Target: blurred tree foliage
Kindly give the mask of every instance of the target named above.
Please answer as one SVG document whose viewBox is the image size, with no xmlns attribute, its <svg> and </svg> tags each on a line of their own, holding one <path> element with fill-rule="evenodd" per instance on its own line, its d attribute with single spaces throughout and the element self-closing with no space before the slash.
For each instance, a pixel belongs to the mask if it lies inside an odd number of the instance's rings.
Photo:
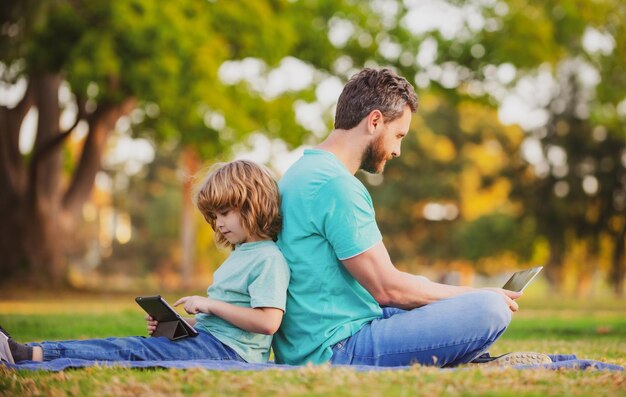
<svg viewBox="0 0 626 397">
<path fill-rule="evenodd" d="M 542 149 L 542 156 L 533 165 L 535 180 L 517 179 L 515 197 L 520 197 L 526 208 L 526 215 L 534 218 L 539 234 L 547 239 L 550 245 L 547 274 L 556 288 L 565 277 L 562 270 L 567 253 L 576 241 L 584 241 L 587 249 L 586 265 L 579 269 L 581 280 L 593 273 L 601 256 L 601 239 L 608 239 L 608 273 L 616 294 L 623 294 L 626 271 L 626 259 L 624 255 L 626 192 L 626 178 L 624 156 L 626 152 L 626 32 L 623 21 L 626 16 L 626 6 L 620 1 L 549 1 L 535 6 L 524 5 L 519 2 L 511 2 L 509 16 L 503 23 L 504 30 L 501 35 L 492 34 L 490 39 L 496 45 L 506 37 L 517 33 L 515 21 L 518 17 L 534 19 L 534 25 L 546 26 L 540 29 L 552 34 L 543 40 L 537 40 L 536 62 L 549 63 L 549 70 L 553 80 L 546 100 L 538 105 L 547 116 L 547 124 L 530 129 L 530 140 L 538 141 Z M 532 63 L 520 62 L 512 53 L 508 61 L 520 69 L 520 77 L 533 74 Z"/>
<path fill-rule="evenodd" d="M 520 162 L 519 148 L 523 135 L 517 127 L 504 127 L 498 122 L 496 112 L 493 108 L 465 100 L 460 100 L 453 104 L 440 95 L 422 94 L 420 108 L 411 128 L 416 132 L 405 139 L 402 156 L 388 164 L 383 176 L 365 176 L 366 181 L 380 185 L 371 187 L 381 228 L 391 255 L 409 269 L 414 268 L 416 258 L 422 263 L 448 262 L 462 260 L 473 262 L 508 251 L 516 252 L 522 260 L 527 259 L 532 252 L 533 227 L 521 227 L 516 220 L 521 210 L 510 202 L 509 195 L 512 188 L 510 181 L 502 175 L 503 169 L 513 162 Z M 480 268 L 481 272 L 497 270 Z"/>
<path fill-rule="evenodd" d="M 0 61 L 3 65 L 1 78 L 4 84 L 22 84 L 25 93 L 16 106 L 0 106 L 0 167 L 0 217 L 5 220 L 0 227 L 0 270 L 5 280 L 15 276 L 28 276 L 56 284 L 63 282 L 67 264 L 63 257 L 67 237 L 80 217 L 82 206 L 90 196 L 107 138 L 115 128 L 129 128 L 134 135 L 147 137 L 157 144 L 193 145 L 204 159 L 226 158 L 233 144 L 241 141 L 251 132 L 265 132 L 293 144 L 299 144 L 307 133 L 295 120 L 292 106 L 295 98 L 311 98 L 312 90 L 289 91 L 269 98 L 243 82 L 225 85 L 217 75 L 225 60 L 257 57 L 266 73 L 288 55 L 295 54 L 321 71 L 330 70 L 335 59 L 344 53 L 329 43 L 325 23 L 336 13 L 350 14 L 356 18 L 366 18 L 360 8 L 348 1 L 302 1 L 270 0 L 250 2 L 215 2 L 190 0 L 167 2 L 151 0 L 107 1 L 34 1 L 8 0 L 0 4 Z M 19 150 L 20 128 L 31 107 L 38 110 L 37 136 L 31 153 L 24 155 Z M 74 162 L 63 162 L 67 139 L 77 127 L 83 126 L 87 133 L 82 150 Z M 76 114 L 74 124 L 61 131 L 60 117 L 68 107 Z M 59 89 L 65 81 L 70 86 L 71 98 L 64 102 L 59 100 Z M 365 51 L 353 54 L 360 64 Z"/>
<path fill-rule="evenodd" d="M 320 141 L 322 132 L 296 118 L 296 105 L 316 103 L 322 83 L 335 76 L 344 81 L 363 66 L 392 66 L 417 86 L 421 104 L 400 158 L 390 162 L 384 175 L 360 175 L 370 187 L 385 240 L 395 262 L 410 270 L 417 264 L 469 263 L 482 272 L 495 272 L 493 257 L 546 261 L 549 281 L 557 288 L 565 278 L 566 263 L 582 246 L 586 256 L 577 270 L 582 281 L 598 268 L 606 270 L 617 293 L 622 293 L 626 264 L 624 249 L 626 226 L 626 148 L 626 6 L 617 0 L 550 0 L 534 4 L 522 0 L 342 1 L 287 0 L 158 2 L 153 0 L 109 1 L 8 1 L 0 4 L 0 58 L 3 82 L 24 84 L 24 97 L 15 107 L 0 107 L 0 192 L 0 250 L 2 275 L 37 274 L 58 282 L 64 276 L 64 236 L 70 233 L 93 185 L 107 137 L 115 130 L 151 140 L 159 148 L 173 148 L 170 160 L 158 157 L 154 166 L 162 171 L 136 179 L 137 197 L 121 194 L 118 204 L 132 212 L 141 239 L 155 240 L 141 245 L 147 252 L 145 265 L 152 270 L 163 257 L 176 258 L 174 231 L 181 223 L 164 220 L 183 201 L 173 178 L 164 178 L 163 162 L 194 169 L 194 155 L 204 160 L 226 160 L 254 132 L 281 139 L 290 147 Z M 309 85 L 272 91 L 276 72 L 287 62 L 298 62 L 315 71 Z M 37 138 L 32 152 L 23 156 L 18 149 L 20 127 L 29 109 L 39 109 Z M 87 127 L 81 156 L 68 156 L 66 142 L 77 126 Z M 78 110 L 75 123 L 61 131 L 59 120 L 65 108 Z M 501 123 L 505 108 L 528 113 L 508 126 Z M 252 76 L 228 79 L 223 77 L 238 67 L 251 71 Z M 64 81 L 70 86 L 71 100 L 59 101 L 58 92 Z M 146 206 L 138 198 L 162 188 Z M 330 107 L 320 117 L 330 129 Z M 138 247 L 123 248 L 130 259 Z"/>
<path fill-rule="evenodd" d="M 198 231 L 194 234 L 193 257 L 198 264 L 187 281 L 181 267 L 183 248 L 181 244 L 181 212 L 184 207 L 182 202 L 179 151 L 176 147 L 162 147 L 155 153 L 155 157 L 148 167 L 144 167 L 139 173 L 129 176 L 124 172 L 123 167 L 104 166 L 105 171 L 114 179 L 124 179 L 123 187 L 113 190 L 113 207 L 120 212 L 131 214 L 133 238 L 123 244 L 113 240 L 110 252 L 100 257 L 98 271 L 104 274 L 123 274 L 133 277 L 144 277 L 148 274 L 153 275 L 162 290 L 184 287 L 206 287 L 211 273 L 226 257 L 226 250 L 218 248 L 214 242 L 211 228 L 197 211 L 193 212 L 191 219 Z M 80 258 L 85 253 L 79 253 L 75 258 Z"/>
<path fill-rule="evenodd" d="M 624 159 L 626 131 L 626 30 L 623 23 L 626 6 L 620 1 L 550 1 L 539 3 L 512 1 L 436 2 L 461 10 L 465 17 L 462 26 L 452 35 L 439 28 L 413 35 L 404 28 L 412 15 L 410 7 L 402 8 L 390 33 L 391 40 L 403 44 L 395 60 L 402 75 L 413 76 L 421 86 L 422 104 L 413 128 L 418 138 L 409 137 L 401 158 L 389 164 L 383 187 L 372 187 L 382 229 L 394 256 L 410 262 L 414 258 L 476 261 L 481 271 L 480 260 L 505 251 L 515 252 L 522 261 L 531 257 L 533 240 L 549 242 L 546 275 L 556 289 L 565 280 L 564 262 L 575 243 L 584 241 L 587 252 L 586 263 L 579 271 L 581 279 L 588 276 L 602 259 L 607 259 L 610 280 L 618 294 L 622 294 L 626 263 L 624 255 L 626 184 Z M 503 127 L 492 112 L 503 105 L 512 92 L 522 96 L 529 119 L 544 118 L 545 122 L 527 126 L 523 137 L 517 129 Z M 425 44 L 434 49 L 431 64 L 419 58 Z M 380 179 L 367 177 L 370 182 L 380 183 Z M 431 96 L 438 98 L 433 106 Z"/>
</svg>

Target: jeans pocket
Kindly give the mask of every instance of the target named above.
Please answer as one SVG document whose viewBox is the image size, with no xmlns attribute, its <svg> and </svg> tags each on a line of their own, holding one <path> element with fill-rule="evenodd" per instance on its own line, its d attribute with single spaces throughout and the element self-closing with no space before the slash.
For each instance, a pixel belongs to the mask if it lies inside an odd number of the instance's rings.
<svg viewBox="0 0 626 397">
<path fill-rule="evenodd" d="M 345 350 L 345 344 L 347 340 L 347 338 L 339 342 L 332 346 L 333 353 L 334 352 L 341 352 Z"/>
</svg>

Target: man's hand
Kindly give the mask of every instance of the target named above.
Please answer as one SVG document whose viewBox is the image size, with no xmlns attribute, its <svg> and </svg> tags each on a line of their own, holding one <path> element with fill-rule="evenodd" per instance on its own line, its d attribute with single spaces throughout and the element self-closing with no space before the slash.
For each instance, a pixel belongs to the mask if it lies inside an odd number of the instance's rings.
<svg viewBox="0 0 626 397">
<path fill-rule="evenodd" d="M 149 335 L 152 335 L 156 329 L 158 324 L 158 321 L 153 319 L 150 315 L 146 315 L 145 318 L 145 319 L 147 323 L 147 331 Z"/>
<path fill-rule="evenodd" d="M 211 314 L 211 304 L 212 300 L 209 298 L 198 296 L 187 296 L 179 299 L 172 305 L 177 306 L 184 304 L 183 309 L 189 314 L 193 314 L 202 313 Z"/>
<path fill-rule="evenodd" d="M 514 300 L 518 298 L 523 294 L 521 292 L 517 292 L 503 289 L 499 288 L 483 288 L 483 289 L 492 291 L 502 295 L 502 296 L 512 312 L 518 311 L 519 305 Z"/>
</svg>

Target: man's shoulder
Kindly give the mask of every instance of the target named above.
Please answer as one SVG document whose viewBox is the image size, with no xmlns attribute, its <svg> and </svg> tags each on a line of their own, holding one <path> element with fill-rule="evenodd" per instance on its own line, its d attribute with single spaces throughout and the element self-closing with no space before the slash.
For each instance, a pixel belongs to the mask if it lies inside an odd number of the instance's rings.
<svg viewBox="0 0 626 397">
<path fill-rule="evenodd" d="M 365 190 L 363 184 L 354 176 L 344 169 L 337 167 L 332 164 L 299 164 L 295 163 L 283 176 L 278 183 L 281 191 L 296 187 L 300 189 L 304 187 L 311 189 L 310 193 L 328 189 L 333 190 Z"/>
<path fill-rule="evenodd" d="M 300 181 L 302 176 L 331 177 L 341 174 L 349 174 L 345 168 L 331 154 L 320 151 L 311 150 L 309 151 L 305 151 L 305 154 L 300 158 L 286 171 L 281 180 Z"/>
</svg>

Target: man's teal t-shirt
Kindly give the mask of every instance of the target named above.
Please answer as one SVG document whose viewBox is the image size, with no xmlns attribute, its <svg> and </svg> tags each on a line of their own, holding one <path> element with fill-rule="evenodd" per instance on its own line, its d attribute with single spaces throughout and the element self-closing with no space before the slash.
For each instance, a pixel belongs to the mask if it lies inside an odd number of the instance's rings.
<svg viewBox="0 0 626 397">
<path fill-rule="evenodd" d="M 281 252 L 273 241 L 259 241 L 240 244 L 214 273 L 213 284 L 208 288 L 207 293 L 210 298 L 222 301 L 242 307 L 270 307 L 285 310 L 286 292 L 289 281 L 289 269 Z M 208 332 L 220 341 L 234 350 L 247 362 L 260 363 L 268 360 L 272 339 L 272 335 L 259 334 L 246 331 L 216 316 L 201 313 L 196 315 L 196 327 Z"/>
<path fill-rule="evenodd" d="M 333 345 L 357 332 L 364 324 L 382 316 L 382 310 L 375 300 L 351 275 L 340 262 L 366 251 L 382 239 L 375 220 L 375 215 L 371 198 L 365 187 L 332 153 L 322 150 L 305 150 L 304 155 L 285 174 L 279 182 L 283 227 L 278 240 L 278 245 L 286 259 L 292 274 L 287 294 L 287 309 L 280 329 L 274 337 L 273 346 L 277 362 L 290 364 L 323 363 L 331 358 Z"/>
</svg>

